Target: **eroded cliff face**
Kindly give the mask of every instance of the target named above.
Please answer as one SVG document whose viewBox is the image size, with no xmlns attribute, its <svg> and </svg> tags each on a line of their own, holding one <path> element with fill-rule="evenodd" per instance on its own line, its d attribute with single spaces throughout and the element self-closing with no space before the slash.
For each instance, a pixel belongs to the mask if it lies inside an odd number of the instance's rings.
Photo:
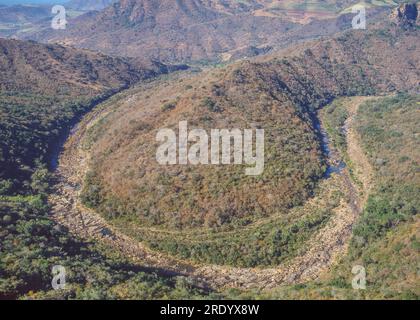
<svg viewBox="0 0 420 320">
<path fill-rule="evenodd" d="M 420 7 L 420 2 L 416 3 L 408 3 L 402 4 L 393 10 L 391 14 L 391 19 L 397 24 L 401 26 L 406 28 L 408 27 L 419 26 L 420 24 L 420 19 L 419 15 Z"/>
</svg>

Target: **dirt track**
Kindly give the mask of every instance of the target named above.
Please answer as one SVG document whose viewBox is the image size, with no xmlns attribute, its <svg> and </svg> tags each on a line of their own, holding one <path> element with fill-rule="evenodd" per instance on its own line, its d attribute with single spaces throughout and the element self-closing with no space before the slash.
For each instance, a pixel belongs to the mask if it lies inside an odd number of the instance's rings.
<svg viewBox="0 0 420 320">
<path fill-rule="evenodd" d="M 361 212 L 370 184 L 369 178 L 372 172 L 367 161 L 362 152 L 356 135 L 353 129 L 353 120 L 359 105 L 367 99 L 362 97 L 355 97 L 349 106 L 348 133 L 347 137 L 349 148 L 348 153 L 356 169 L 356 174 L 362 181 L 362 187 L 356 186 L 350 177 L 348 170 L 344 169 L 333 177 L 344 194 L 340 206 L 335 209 L 329 222 L 307 242 L 309 247 L 298 257 L 289 262 L 274 268 L 239 268 L 211 265 L 202 265 L 181 261 L 163 254 L 152 251 L 145 246 L 116 230 L 105 221 L 99 214 L 85 207 L 80 203 L 79 196 L 85 176 L 88 170 L 89 156 L 81 147 L 81 142 L 88 129 L 92 125 L 108 111 L 99 109 L 95 110 L 86 116 L 82 122 L 74 129 L 72 134 L 66 143 L 56 171 L 57 184 L 54 192 L 50 197 L 50 201 L 53 207 L 53 218 L 61 224 L 69 228 L 70 232 L 85 239 L 95 239 L 109 245 L 142 266 L 160 269 L 170 274 L 181 274 L 203 281 L 213 288 L 221 289 L 230 287 L 267 289 L 282 285 L 299 283 L 318 278 L 321 274 L 329 269 L 334 262 L 346 252 L 353 226 Z M 328 179 L 321 183 L 329 183 Z M 363 176 L 369 177 L 363 180 Z"/>
</svg>

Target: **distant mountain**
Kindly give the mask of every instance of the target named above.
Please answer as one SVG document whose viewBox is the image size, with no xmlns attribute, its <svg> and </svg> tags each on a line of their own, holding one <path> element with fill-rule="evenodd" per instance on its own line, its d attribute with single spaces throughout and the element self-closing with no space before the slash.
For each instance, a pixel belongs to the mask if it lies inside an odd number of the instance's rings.
<svg viewBox="0 0 420 320">
<path fill-rule="evenodd" d="M 54 166 L 54 160 L 61 150 L 60 146 L 72 126 L 84 114 L 105 98 L 130 85 L 170 70 L 167 66 L 152 62 L 141 62 L 128 59 L 114 58 L 83 50 L 54 45 L 45 45 L 14 40 L 0 39 L 0 263 L 0 300 L 15 299 L 25 296 L 37 299 L 33 293 L 51 291 L 50 268 L 59 261 L 71 270 L 78 270 L 78 266 L 83 266 L 83 272 L 99 280 L 105 274 L 112 279 L 112 286 L 126 281 L 131 283 L 142 277 L 141 284 L 149 288 L 165 288 L 161 293 L 162 298 L 168 297 L 167 285 L 175 288 L 175 280 L 158 277 L 152 270 L 144 273 L 144 268 L 127 260 L 108 261 L 108 253 L 90 242 L 82 242 L 78 236 L 73 236 L 53 220 L 47 193 L 52 189 L 55 181 L 47 169 Z M 89 285 L 91 278 L 82 277 L 71 284 L 75 292 Z M 70 296 L 65 292 L 60 299 Z M 11 265 L 5 260 L 14 261 Z"/>
<path fill-rule="evenodd" d="M 244 1 L 220 0 L 121 0 L 99 12 L 91 12 L 70 20 L 66 30 L 54 30 L 47 28 L 41 32 L 31 32 L 21 35 L 25 39 L 31 39 L 43 42 L 57 42 L 95 50 L 114 55 L 134 57 L 146 57 L 167 61 L 227 60 L 267 52 L 272 47 L 276 48 L 284 46 L 291 41 L 330 35 L 347 28 L 351 27 L 351 19 L 344 24 L 341 23 L 342 19 L 336 19 L 339 13 L 354 1 L 342 1 L 340 6 L 331 1 L 315 1 L 310 5 L 305 1 L 300 1 L 300 6 L 287 1 L 274 1 L 270 3 L 258 0 Z"/>
<path fill-rule="evenodd" d="M 0 36 L 11 36 L 15 34 L 21 30 L 32 30 L 33 26 L 44 19 L 48 19 L 51 15 L 51 7 L 38 5 L 14 5 L 12 6 L 0 6 Z"/>
<path fill-rule="evenodd" d="M 21 32 L 36 32 L 39 30 L 50 26 L 53 15 L 51 11 L 52 6 L 48 5 L 14 5 L 10 6 L 0 6 L 0 37 L 16 37 Z"/>
<path fill-rule="evenodd" d="M 65 4 L 66 7 L 69 7 L 76 10 L 85 11 L 101 10 L 112 4 L 112 3 L 116 1 L 117 0 L 72 0 Z"/>
<path fill-rule="evenodd" d="M 89 13 L 70 21 L 66 30 L 55 31 L 48 28 L 42 32 L 25 36 L 27 38 L 45 42 L 57 42 L 97 50 L 111 54 L 129 56 L 144 56 L 169 61 L 211 59 L 219 53 L 225 52 L 252 43 L 260 44 L 272 28 L 282 32 L 286 31 L 290 24 L 277 20 L 255 17 L 246 13 L 243 17 L 229 13 L 225 6 L 220 10 L 212 4 L 197 0 L 123 0 L 97 13 Z"/>
<path fill-rule="evenodd" d="M 50 15 L 51 13 L 51 8 L 48 6 L 26 5 L 16 5 L 12 6 L 0 6 L 0 24 L 11 23 L 18 23 L 33 22 L 38 21 Z"/>
<path fill-rule="evenodd" d="M 51 20 L 54 15 L 51 11 L 54 4 L 17 4 L 8 6 L 0 5 L 0 36 L 7 37 L 18 36 L 20 32 L 36 32 L 42 29 L 50 28 Z M 74 0 L 64 4 L 64 6 L 67 10 L 66 14 L 68 19 L 74 18 L 86 12 L 94 10 L 101 10 L 112 3 L 114 1 L 108 0 L 104 0 L 80 1 Z"/>
</svg>

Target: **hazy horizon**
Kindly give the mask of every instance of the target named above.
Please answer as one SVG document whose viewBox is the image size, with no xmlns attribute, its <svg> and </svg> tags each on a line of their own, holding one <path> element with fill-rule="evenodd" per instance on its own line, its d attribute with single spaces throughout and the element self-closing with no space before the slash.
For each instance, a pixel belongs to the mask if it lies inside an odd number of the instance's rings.
<svg viewBox="0 0 420 320">
<path fill-rule="evenodd" d="M 0 5 L 7 5 L 26 4 L 61 4 L 66 2 L 70 2 L 67 0 L 0 0 Z"/>
</svg>

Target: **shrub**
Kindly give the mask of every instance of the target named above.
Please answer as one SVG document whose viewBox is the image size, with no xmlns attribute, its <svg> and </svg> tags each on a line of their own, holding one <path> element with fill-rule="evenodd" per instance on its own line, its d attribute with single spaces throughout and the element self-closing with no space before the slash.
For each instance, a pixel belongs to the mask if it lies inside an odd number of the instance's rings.
<svg viewBox="0 0 420 320">
<path fill-rule="evenodd" d="M 211 112 L 219 112 L 223 111 L 221 109 L 210 97 L 207 97 L 203 100 L 202 105 L 205 107 Z"/>
<path fill-rule="evenodd" d="M 164 112 L 172 110 L 176 108 L 176 103 L 172 102 L 168 103 L 165 103 L 162 107 L 162 111 Z"/>
</svg>

